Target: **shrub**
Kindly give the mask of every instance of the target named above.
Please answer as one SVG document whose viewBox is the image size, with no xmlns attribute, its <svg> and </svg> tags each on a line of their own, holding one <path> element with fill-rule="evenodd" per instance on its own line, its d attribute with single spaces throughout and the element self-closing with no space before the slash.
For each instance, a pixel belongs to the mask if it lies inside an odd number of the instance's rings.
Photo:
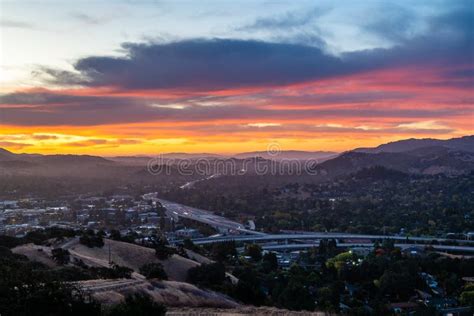
<svg viewBox="0 0 474 316">
<path fill-rule="evenodd" d="M 168 278 L 166 273 L 163 268 L 162 264 L 158 263 L 149 263 L 140 267 L 140 273 L 146 277 L 148 279 L 154 279 L 167 280 Z"/>
<path fill-rule="evenodd" d="M 223 264 L 219 263 L 213 263 L 211 264 L 203 264 L 199 266 L 194 267 L 188 270 L 187 281 L 196 285 L 209 288 L 215 288 L 223 284 L 226 278 L 225 273 L 225 268 Z"/>
<path fill-rule="evenodd" d="M 158 316 L 166 314 L 166 308 L 161 304 L 154 302 L 147 294 L 137 293 L 126 297 L 125 301 L 111 308 L 108 314 L 112 316 L 126 316 L 130 315 L 141 316 Z"/>
<path fill-rule="evenodd" d="M 55 262 L 61 265 L 64 265 L 70 262 L 70 255 L 69 251 L 61 248 L 56 248 L 52 250 L 52 257 Z"/>
</svg>

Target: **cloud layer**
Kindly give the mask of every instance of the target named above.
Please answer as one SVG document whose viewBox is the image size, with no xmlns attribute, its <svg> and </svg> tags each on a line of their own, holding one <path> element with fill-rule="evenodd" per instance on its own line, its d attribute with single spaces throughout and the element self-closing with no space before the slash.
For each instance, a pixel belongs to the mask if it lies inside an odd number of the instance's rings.
<svg viewBox="0 0 474 316">
<path fill-rule="evenodd" d="M 227 137 L 236 143 L 249 138 L 256 142 L 271 139 L 311 140 L 323 137 L 333 140 L 343 137 L 366 138 L 372 141 L 417 135 L 426 136 L 438 135 L 449 137 L 472 132 L 474 73 L 474 8 L 466 5 L 428 19 L 425 32 L 410 35 L 411 24 L 402 22 L 413 17 L 407 12 L 399 12 L 390 23 L 379 22 L 366 25 L 366 29 L 392 40 L 391 47 L 331 54 L 321 40 L 320 46 L 299 41 L 286 42 L 228 38 L 198 38 L 166 42 L 122 43 L 122 56 L 88 56 L 74 61 L 72 71 L 42 66 L 44 88 L 7 92 L 0 96 L 0 122 L 9 128 L 8 137 L 0 139 L 6 147 L 30 143 L 12 139 L 12 135 L 30 129 L 30 142 L 54 143 L 54 139 L 38 139 L 37 132 L 45 134 L 62 129 L 66 133 L 84 133 L 79 127 L 88 126 L 96 133 L 74 141 L 64 140 L 63 146 L 76 147 L 135 146 L 136 150 L 145 143 L 162 143 L 167 140 L 175 144 L 207 142 L 212 140 L 221 146 Z M 300 16 L 292 14 L 260 19 L 240 29 L 269 30 L 305 26 L 319 14 L 316 10 Z M 401 25 L 400 32 L 394 30 Z"/>
</svg>

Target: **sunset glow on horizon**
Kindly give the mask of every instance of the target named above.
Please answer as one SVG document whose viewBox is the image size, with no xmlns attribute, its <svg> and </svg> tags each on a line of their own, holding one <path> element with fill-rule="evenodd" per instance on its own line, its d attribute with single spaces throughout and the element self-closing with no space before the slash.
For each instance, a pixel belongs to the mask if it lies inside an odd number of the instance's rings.
<svg viewBox="0 0 474 316">
<path fill-rule="evenodd" d="M 188 2 L 139 2 L 115 1 L 109 7 L 94 1 L 75 6 L 54 1 L 36 2 L 21 12 L 21 1 L 13 2 L 6 1 L 1 3 L 0 147 L 15 152 L 52 154 L 63 153 L 104 155 L 151 155 L 168 152 L 212 153 L 227 154 L 266 149 L 269 143 L 278 142 L 282 150 L 343 151 L 358 147 L 371 147 L 395 140 L 411 138 L 434 138 L 445 139 L 474 134 L 474 7 L 470 1 L 420 1 L 415 5 L 408 1 L 367 1 L 358 3 L 323 1 L 316 5 L 312 2 L 284 3 L 243 2 L 240 6 L 230 3 L 211 1 L 199 5 Z"/>
</svg>

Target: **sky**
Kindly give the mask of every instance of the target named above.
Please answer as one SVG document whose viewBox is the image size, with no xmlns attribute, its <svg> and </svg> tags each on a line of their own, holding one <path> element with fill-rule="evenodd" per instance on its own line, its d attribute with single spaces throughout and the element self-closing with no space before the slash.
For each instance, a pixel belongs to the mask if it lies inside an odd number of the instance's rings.
<svg viewBox="0 0 474 316">
<path fill-rule="evenodd" d="M 0 0 L 0 147 L 16 152 L 115 155 L 147 155 L 168 152 L 195 152 L 232 153 L 261 150 L 277 144 L 281 150 L 343 151 L 358 147 L 368 147 L 405 138 L 450 138 L 474 134 L 474 2 L 457 0 L 397 1 L 147 1 L 10 1 Z"/>
</svg>

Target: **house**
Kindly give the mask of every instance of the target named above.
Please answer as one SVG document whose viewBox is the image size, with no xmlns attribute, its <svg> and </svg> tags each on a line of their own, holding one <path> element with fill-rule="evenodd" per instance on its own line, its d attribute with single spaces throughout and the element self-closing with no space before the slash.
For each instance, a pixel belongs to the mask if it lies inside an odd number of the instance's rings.
<svg viewBox="0 0 474 316">
<path fill-rule="evenodd" d="M 185 229 L 176 230 L 175 233 L 177 237 L 186 238 L 197 238 L 201 236 L 201 235 L 198 230 L 189 228 L 183 228 Z"/>
</svg>

